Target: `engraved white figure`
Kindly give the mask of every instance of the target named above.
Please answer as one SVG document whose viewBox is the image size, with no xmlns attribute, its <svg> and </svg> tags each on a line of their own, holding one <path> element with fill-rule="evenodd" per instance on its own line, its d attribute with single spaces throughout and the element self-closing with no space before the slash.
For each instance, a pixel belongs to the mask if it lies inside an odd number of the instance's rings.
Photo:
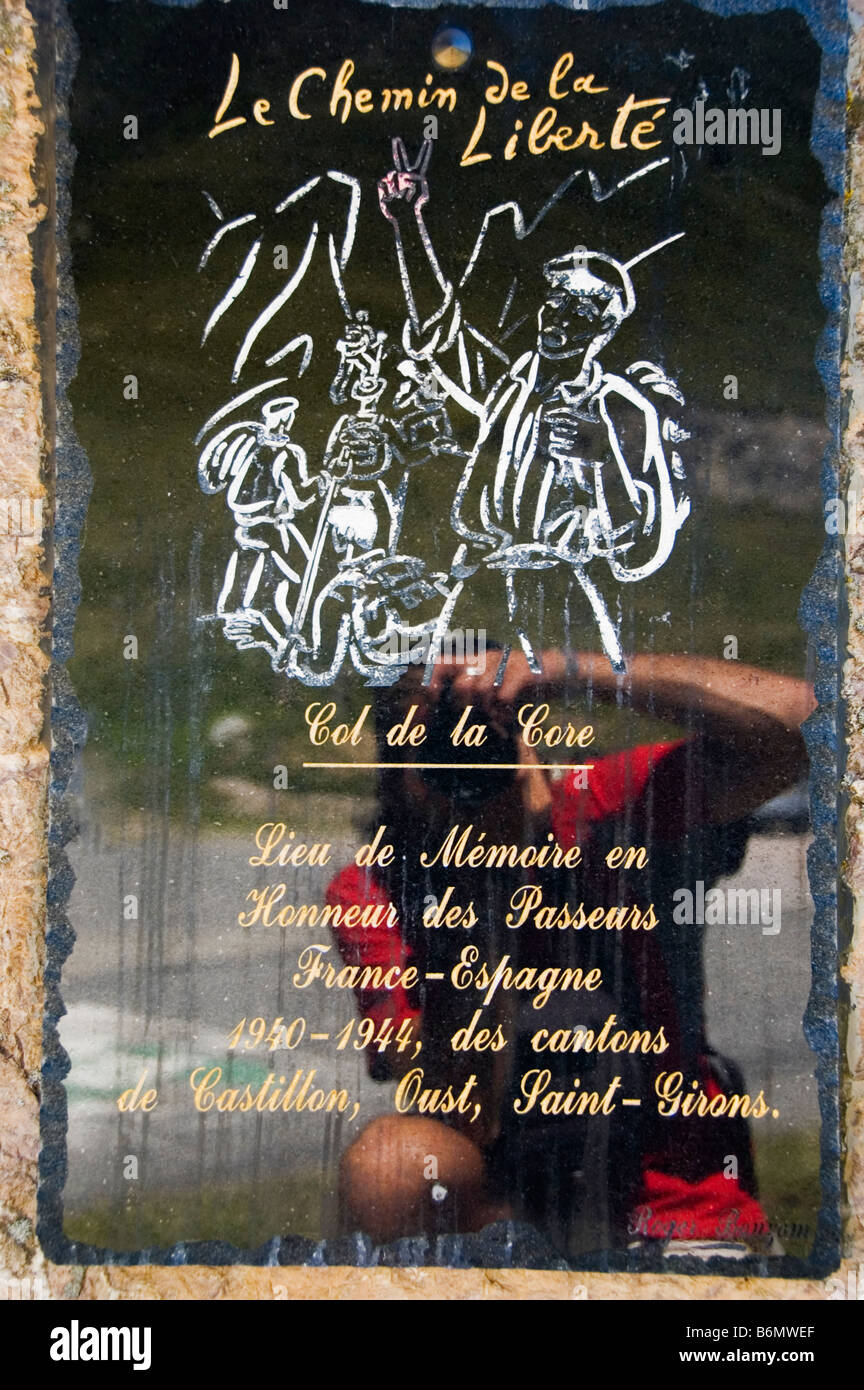
<svg viewBox="0 0 864 1390">
<path fill-rule="evenodd" d="M 524 625 L 519 576 L 556 565 L 568 565 L 589 603 L 605 651 L 616 670 L 624 670 L 623 651 L 604 596 L 588 570 L 604 562 L 618 583 L 638 582 L 657 571 L 668 559 L 691 505 L 676 485 L 684 469 L 674 449 L 667 462 L 664 437 L 675 442 L 688 436 L 671 420 L 663 421 L 644 388 L 684 404 L 679 388 L 653 363 L 638 361 L 623 376 L 605 372 L 598 356 L 637 304 L 629 269 L 659 246 L 625 263 L 582 246 L 543 265 L 547 293 L 538 313 L 536 346 L 518 358 L 488 392 L 477 391 L 469 363 L 470 338 L 506 361 L 506 354 L 467 321 L 434 253 L 422 213 L 430 197 L 426 175 L 429 145 L 410 166 L 402 141 L 393 144 L 394 168 L 379 184 L 380 207 L 395 229 L 396 249 L 408 312 L 403 339 L 407 354 L 426 360 L 450 396 L 478 419 L 477 437 L 453 500 L 452 528 L 461 541 L 452 565 L 453 578 L 467 579 L 483 564 L 504 573 L 508 611 L 527 659 L 536 667 L 533 645 Z M 418 307 L 423 276 L 428 299 L 437 285 L 441 300 L 426 319 Z M 465 283 L 478 256 L 479 240 L 461 284 Z"/>
<path fill-rule="evenodd" d="M 420 651 L 428 682 L 459 598 L 471 602 L 471 578 L 482 567 L 502 575 L 512 636 L 498 672 L 503 677 L 510 648 L 517 640 L 531 666 L 538 669 L 530 606 L 542 589 L 542 571 L 564 566 L 579 588 L 613 669 L 624 670 L 624 655 L 609 604 L 619 585 L 644 581 L 667 561 L 690 508 L 676 444 L 689 436 L 664 410 L 684 397 L 662 368 L 642 359 L 619 374 L 606 370 L 600 356 L 636 304 L 631 268 L 684 233 L 670 237 L 627 261 L 580 245 L 544 263 L 544 299 L 513 322 L 514 278 L 491 333 L 478 328 L 441 266 L 425 225 L 431 141 L 425 140 L 413 165 L 400 138 L 393 140 L 393 168 L 378 184 L 378 206 L 392 226 L 406 316 L 399 353 L 363 310 L 352 311 L 344 279 L 356 232 L 360 193 L 358 180 L 335 171 L 305 184 L 276 206 L 279 216 L 332 189 L 347 197 L 343 232 L 328 230 L 329 272 L 346 325 L 335 346 L 339 361 L 327 401 L 309 405 L 343 408 L 330 430 L 319 469 L 310 473 L 305 452 L 289 438 L 298 402 L 291 396 L 266 401 L 262 422 L 239 421 L 212 433 L 222 418 L 286 377 L 256 385 L 216 412 L 204 428 L 198 475 L 205 492 L 226 490 L 237 539 L 216 609 L 227 636 L 239 646 L 266 648 L 274 668 L 309 685 L 331 684 L 347 658 L 373 684 L 390 684 Z M 465 463 L 444 492 L 438 520 L 448 519 L 454 541 L 442 557 L 434 523 L 405 549 L 403 521 L 414 468 L 446 455 Z M 461 292 L 472 278 L 491 227 L 510 217 L 515 240 L 523 241 L 583 174 L 597 203 L 669 162 L 658 158 L 604 191 L 594 173 L 578 168 L 561 184 L 529 225 L 518 202 L 489 209 L 458 285 Z M 316 203 L 306 251 L 281 290 L 255 318 L 231 374 L 235 382 L 251 336 L 264 322 L 279 326 L 309 270 L 328 205 Z M 204 339 L 225 312 L 243 309 L 263 236 L 250 227 L 257 240 L 205 326 Z M 303 349 L 295 373 L 302 379 L 317 346 L 306 322 L 265 365 Z M 202 268 L 224 236 L 257 221 L 251 214 L 223 224 L 204 252 Z M 533 347 L 514 356 L 508 341 L 537 315 Z M 454 407 L 467 412 L 471 434 L 460 447 L 449 414 Z"/>
<path fill-rule="evenodd" d="M 210 495 L 225 490 L 227 504 L 234 517 L 236 548 L 229 560 L 216 609 L 227 637 L 241 649 L 263 646 L 275 660 L 285 647 L 286 633 L 293 623 L 291 593 L 301 585 L 311 547 L 295 519 L 319 498 L 323 480 L 308 476 L 306 453 L 289 438 L 299 401 L 293 397 L 276 397 L 263 404 L 261 422 L 242 420 L 227 426 L 207 440 L 198 460 L 199 484 Z"/>
</svg>

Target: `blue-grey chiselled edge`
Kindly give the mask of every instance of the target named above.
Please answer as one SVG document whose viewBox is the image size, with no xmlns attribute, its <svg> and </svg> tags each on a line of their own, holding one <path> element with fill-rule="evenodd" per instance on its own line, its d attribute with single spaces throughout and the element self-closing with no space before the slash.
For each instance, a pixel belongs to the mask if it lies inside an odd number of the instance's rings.
<svg viewBox="0 0 864 1390">
<path fill-rule="evenodd" d="M 172 1248 L 117 1253 L 68 1241 L 62 1231 L 62 1193 L 66 1175 L 67 1102 L 63 1080 L 70 1066 L 56 1029 L 64 1010 L 59 988 L 61 969 L 75 938 L 66 914 L 73 878 L 63 846 L 75 835 L 65 792 L 86 733 L 86 721 L 64 668 L 72 653 L 74 617 L 81 596 L 76 563 L 92 480 L 87 458 L 75 435 L 67 393 L 79 359 L 77 313 L 67 235 L 74 150 L 71 143 L 68 105 L 76 63 L 77 43 L 63 0 L 58 0 L 54 19 L 37 11 L 43 57 L 52 62 L 47 47 L 56 42 L 56 161 L 58 270 L 56 495 L 50 816 L 42 1119 L 38 1234 L 46 1254 L 57 1263 L 259 1265 L 380 1265 L 566 1269 L 570 1267 L 532 1227 L 503 1222 L 477 1235 L 405 1240 L 380 1248 L 361 1236 L 319 1242 L 280 1236 L 250 1252 L 222 1242 L 184 1242 Z M 839 660 L 843 587 L 842 551 L 839 538 L 829 538 L 801 600 L 800 617 L 815 652 L 818 709 L 804 727 L 811 760 L 810 794 L 814 841 L 807 860 L 816 913 L 812 937 L 813 984 L 804 1023 L 806 1037 L 815 1054 L 822 1124 L 821 1153 L 822 1208 L 811 1258 L 736 1261 L 735 1274 L 817 1278 L 837 1267 L 841 1243 L 837 903 L 837 784 L 843 749 L 839 705 Z M 820 242 L 820 295 L 828 317 L 815 358 L 825 389 L 830 440 L 822 465 L 823 497 L 836 497 L 843 410 L 840 391 L 841 333 L 844 315 L 842 248 L 845 153 L 845 80 L 848 28 L 842 0 L 698 0 L 698 8 L 722 16 L 767 14 L 783 7 L 802 13 L 822 51 L 821 74 L 810 142 L 834 197 L 824 213 Z M 634 1270 L 663 1268 L 659 1259 L 601 1253 L 578 1260 L 578 1269 Z M 728 1262 L 673 1261 L 677 1273 L 729 1273 Z M 548 0 L 467 0 L 491 8 L 540 8 Z M 588 0 L 591 11 L 657 0 Z M 434 8 L 430 0 L 382 0 L 398 8 Z M 152 0 L 156 4 L 190 6 L 200 0 Z"/>
</svg>

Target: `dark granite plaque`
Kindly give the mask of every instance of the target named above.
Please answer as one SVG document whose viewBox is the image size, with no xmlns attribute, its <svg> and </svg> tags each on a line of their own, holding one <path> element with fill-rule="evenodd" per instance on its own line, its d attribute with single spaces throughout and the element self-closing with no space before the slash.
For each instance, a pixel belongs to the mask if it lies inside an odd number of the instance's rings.
<svg viewBox="0 0 864 1390">
<path fill-rule="evenodd" d="M 836 1265 L 839 1218 L 835 846 L 839 550 L 851 518 L 836 484 L 844 29 L 838 5 L 498 5 L 439 9 L 348 0 L 170 4 L 79 0 L 60 29 L 61 241 L 54 832 L 41 1236 L 58 1261 L 424 1264 L 815 1275 Z"/>
</svg>

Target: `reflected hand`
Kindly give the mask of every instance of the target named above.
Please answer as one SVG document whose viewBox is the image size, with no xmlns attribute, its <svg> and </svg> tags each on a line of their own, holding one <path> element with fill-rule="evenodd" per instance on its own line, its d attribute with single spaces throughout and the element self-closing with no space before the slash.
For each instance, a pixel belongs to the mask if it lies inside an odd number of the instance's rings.
<svg viewBox="0 0 864 1390">
<path fill-rule="evenodd" d="M 477 661 L 440 660 L 436 662 L 428 688 L 428 700 L 434 704 L 447 691 L 448 698 L 457 708 L 470 705 L 492 725 L 503 732 L 514 729 L 518 707 L 533 696 L 539 698 L 552 676 L 551 671 L 547 676 L 545 656 L 543 675 L 538 675 L 532 671 L 525 656 L 519 651 L 511 650 L 500 685 L 496 683 L 504 652 L 486 651 Z M 551 664 L 556 655 L 551 652 L 548 657 Z"/>
</svg>

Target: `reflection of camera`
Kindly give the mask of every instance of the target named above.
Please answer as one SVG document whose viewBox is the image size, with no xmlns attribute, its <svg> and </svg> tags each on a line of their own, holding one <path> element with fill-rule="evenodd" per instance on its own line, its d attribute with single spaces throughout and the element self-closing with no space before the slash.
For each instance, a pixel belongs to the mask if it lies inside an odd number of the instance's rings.
<svg viewBox="0 0 864 1390">
<path fill-rule="evenodd" d="M 445 768 L 425 767 L 421 774 L 427 785 L 438 794 L 449 797 L 453 802 L 468 806 L 478 806 L 505 792 L 515 781 L 515 769 L 511 766 L 496 768 L 495 764 L 515 764 L 518 760 L 518 750 L 515 733 L 504 733 L 487 724 L 485 742 L 478 747 L 454 746 L 450 738 L 462 712 L 462 707 L 452 699 L 449 686 L 426 718 L 426 740 L 423 746 L 424 761 L 459 765 Z"/>
</svg>

